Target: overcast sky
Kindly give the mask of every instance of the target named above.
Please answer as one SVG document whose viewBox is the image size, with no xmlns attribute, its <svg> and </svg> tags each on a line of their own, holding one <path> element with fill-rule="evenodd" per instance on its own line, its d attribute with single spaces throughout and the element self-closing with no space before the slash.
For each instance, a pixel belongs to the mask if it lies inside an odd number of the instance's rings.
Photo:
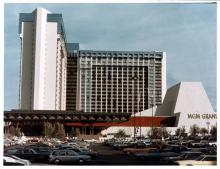
<svg viewBox="0 0 220 169">
<path fill-rule="evenodd" d="M 204 4 L 112 4 L 56 4 L 5 4 L 5 59 L 4 64 L 5 74 L 4 83 L 5 87 L 4 94 L 4 100 L 5 110 L 15 109 L 18 108 L 19 85 L 20 43 L 18 32 L 19 12 L 31 13 L 37 7 L 43 7 L 54 13 L 62 13 L 68 42 L 80 42 L 80 49 L 108 50 L 163 51 L 167 53 L 167 86 L 169 87 L 181 81 L 201 81 L 211 101 L 213 107 L 216 111 L 216 35 L 216 3 Z"/>
</svg>

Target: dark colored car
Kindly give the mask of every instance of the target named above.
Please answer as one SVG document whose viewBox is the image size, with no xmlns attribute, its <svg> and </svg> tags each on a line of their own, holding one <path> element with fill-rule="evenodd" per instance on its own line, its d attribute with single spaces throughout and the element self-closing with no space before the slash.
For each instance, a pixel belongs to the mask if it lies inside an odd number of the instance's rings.
<svg viewBox="0 0 220 169">
<path fill-rule="evenodd" d="M 80 149 L 76 147 L 71 147 L 73 148 L 69 148 L 66 150 L 71 150 L 81 155 L 87 155 L 91 157 L 92 158 L 94 158 L 98 156 L 97 152 L 95 152 L 88 150 Z"/>
<path fill-rule="evenodd" d="M 142 152 L 140 153 L 133 153 L 133 154 L 136 159 L 140 159 L 141 161 L 141 159 L 146 160 L 158 160 L 158 161 L 165 157 L 174 157 L 179 155 L 178 153 L 170 152 L 148 152 L 146 153 Z"/>
<path fill-rule="evenodd" d="M 163 149 L 161 149 L 161 152 L 172 152 L 179 153 L 183 151 L 188 151 L 189 150 L 186 146 L 180 145 L 170 145 L 168 146 Z"/>
<path fill-rule="evenodd" d="M 150 146 L 151 144 L 151 142 L 139 141 L 137 141 L 136 146 L 136 148 L 145 148 Z"/>
<path fill-rule="evenodd" d="M 65 149 L 72 148 L 72 146 L 64 144 L 58 144 L 57 146 L 56 144 L 54 148 L 57 149 L 64 150 Z"/>
<path fill-rule="evenodd" d="M 181 160 L 193 160 L 197 158 L 201 155 L 203 155 L 203 153 L 201 152 L 194 152 L 190 151 L 186 151 L 184 152 L 180 152 L 182 153 L 178 156 L 170 157 L 165 157 L 161 159 L 161 161 L 163 164 L 167 164 L 171 165 L 174 164 L 175 166 L 176 162 L 174 161 Z"/>
<path fill-rule="evenodd" d="M 117 143 L 113 144 L 113 148 L 119 150 L 123 150 L 121 149 L 132 147 L 132 145 L 128 143 L 122 143 L 124 142 L 120 143 Z"/>
<path fill-rule="evenodd" d="M 207 154 L 209 150 L 208 146 L 207 148 L 189 148 L 189 151 L 196 152 L 201 152 L 205 154 Z"/>
<path fill-rule="evenodd" d="M 37 145 L 35 146 L 29 146 L 25 147 L 25 149 L 29 149 L 27 148 L 35 150 L 41 157 L 42 155 L 42 159 L 45 159 L 43 160 L 48 161 L 50 153 L 51 153 L 51 149 L 48 147 L 42 146 L 44 147 Z"/>
<path fill-rule="evenodd" d="M 191 143 L 190 143 L 188 147 L 191 148 L 205 148 L 209 146 L 209 144 L 208 143 L 200 142 L 193 142 Z"/>
<path fill-rule="evenodd" d="M 43 154 L 38 153 L 34 150 L 33 149 L 17 148 L 11 148 L 13 149 L 9 149 L 5 150 L 4 154 L 9 155 L 14 155 L 21 158 L 29 160 L 32 162 L 34 162 L 45 161 L 46 156 L 41 155 Z"/>
</svg>

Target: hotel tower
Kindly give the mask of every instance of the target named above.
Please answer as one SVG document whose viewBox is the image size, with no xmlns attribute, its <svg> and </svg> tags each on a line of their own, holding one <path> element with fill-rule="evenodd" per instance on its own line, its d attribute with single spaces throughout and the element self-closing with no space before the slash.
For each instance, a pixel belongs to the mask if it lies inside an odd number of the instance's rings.
<svg viewBox="0 0 220 169">
<path fill-rule="evenodd" d="M 67 59 L 66 40 L 64 32 L 64 27 L 62 18 L 62 14 L 53 14 L 46 10 L 41 8 L 38 8 L 31 13 L 20 13 L 19 20 L 19 32 L 21 40 L 21 50 L 20 73 L 20 91 L 19 98 L 20 109 L 29 110 L 66 110 L 66 71 Z"/>
<path fill-rule="evenodd" d="M 166 56 L 164 52 L 130 51 L 106 51 L 84 50 L 79 50 L 79 44 L 67 44 L 69 52 L 67 64 L 67 97 L 66 106 L 67 110 L 76 110 L 86 112 L 103 112 L 126 113 L 133 113 L 145 110 L 155 105 L 160 105 L 165 95 L 166 87 Z"/>
<path fill-rule="evenodd" d="M 79 43 L 67 43 L 65 33 L 63 21 L 61 14 L 53 14 L 41 8 L 38 8 L 31 13 L 21 13 L 19 23 L 19 31 L 21 39 L 21 56 L 20 87 L 20 109 L 37 110 L 61 110 L 87 112 L 124 113 L 136 113 L 147 109 L 153 106 L 162 104 L 166 89 L 166 55 L 164 52 L 152 51 L 108 51 L 80 50 Z"/>
</svg>

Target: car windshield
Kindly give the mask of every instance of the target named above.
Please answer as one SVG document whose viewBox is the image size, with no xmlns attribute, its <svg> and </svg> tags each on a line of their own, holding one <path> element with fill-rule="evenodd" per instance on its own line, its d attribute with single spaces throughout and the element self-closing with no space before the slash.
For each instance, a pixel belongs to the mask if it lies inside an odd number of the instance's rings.
<svg viewBox="0 0 220 169">
<path fill-rule="evenodd" d="M 39 149 L 37 150 L 42 151 L 49 150 L 49 148 L 45 147 L 37 147 L 34 149 Z"/>
<path fill-rule="evenodd" d="M 23 152 L 25 154 L 37 154 L 36 151 L 35 151 L 32 149 L 24 149 Z"/>
<path fill-rule="evenodd" d="M 10 153 L 13 154 L 18 152 L 20 150 L 18 149 L 10 149 L 6 151 L 6 152 L 10 154 Z"/>
</svg>

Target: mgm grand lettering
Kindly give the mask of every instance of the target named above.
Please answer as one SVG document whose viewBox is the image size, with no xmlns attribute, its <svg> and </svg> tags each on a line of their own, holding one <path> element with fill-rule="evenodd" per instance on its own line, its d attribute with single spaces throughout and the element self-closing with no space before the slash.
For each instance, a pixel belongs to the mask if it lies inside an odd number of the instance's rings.
<svg viewBox="0 0 220 169">
<path fill-rule="evenodd" d="M 188 115 L 188 119 L 217 119 L 217 114 L 197 114 L 199 113 L 195 114 L 189 113 Z"/>
</svg>

